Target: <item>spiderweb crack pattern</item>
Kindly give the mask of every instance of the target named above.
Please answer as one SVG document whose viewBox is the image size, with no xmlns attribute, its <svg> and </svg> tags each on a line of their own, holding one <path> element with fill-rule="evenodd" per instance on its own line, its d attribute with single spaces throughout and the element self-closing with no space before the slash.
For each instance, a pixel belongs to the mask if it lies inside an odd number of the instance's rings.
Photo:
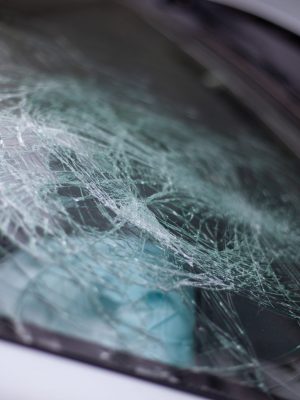
<svg viewBox="0 0 300 400">
<path fill-rule="evenodd" d="M 295 167 L 266 142 L 248 134 L 226 136 L 160 111 L 159 98 L 155 98 L 156 107 L 148 108 L 142 101 L 154 95 L 142 88 L 130 87 L 116 77 L 112 86 L 74 74 L 52 74 L 35 59 L 32 63 L 12 46 L 19 42 L 42 53 L 44 58 L 73 65 L 79 57 L 69 44 L 51 44 L 38 35 L 20 34 L 2 26 L 1 57 L 0 132 L 0 194 L 1 258 L 0 262 L 1 314 L 8 315 L 21 324 L 26 321 L 160 361 L 199 371 L 208 371 L 269 390 L 268 375 L 272 367 L 263 369 L 236 309 L 235 296 L 248 299 L 260 309 L 266 309 L 298 322 L 300 302 L 299 283 L 299 175 Z M 80 64 L 83 71 L 89 71 L 89 66 L 83 60 Z"/>
</svg>

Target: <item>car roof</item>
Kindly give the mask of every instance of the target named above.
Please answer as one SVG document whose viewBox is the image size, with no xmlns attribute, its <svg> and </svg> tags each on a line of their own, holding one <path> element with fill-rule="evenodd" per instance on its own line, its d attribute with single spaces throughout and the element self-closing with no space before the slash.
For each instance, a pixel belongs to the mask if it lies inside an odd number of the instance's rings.
<svg viewBox="0 0 300 400">
<path fill-rule="evenodd" d="M 250 13 L 263 18 L 292 32 L 300 36 L 300 4 L 299 0 L 250 0 L 210 0 L 210 1 L 218 3 L 227 5 Z"/>
</svg>

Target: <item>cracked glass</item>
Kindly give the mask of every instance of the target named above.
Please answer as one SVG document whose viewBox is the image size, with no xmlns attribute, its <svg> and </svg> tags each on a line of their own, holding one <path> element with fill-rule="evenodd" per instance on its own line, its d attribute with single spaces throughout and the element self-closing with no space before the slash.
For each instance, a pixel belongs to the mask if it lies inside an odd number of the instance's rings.
<svg viewBox="0 0 300 400">
<path fill-rule="evenodd" d="M 299 207 L 300 203 L 299 162 L 288 154 L 274 141 L 268 129 L 243 109 L 209 71 L 195 66 L 163 38 L 127 11 L 110 5 L 100 9 L 3 20 L 0 27 L 0 315 L 13 321 L 26 341 L 26 323 L 152 361 L 197 373 L 208 373 L 284 399 L 296 399 L 299 391 L 299 325 L 300 293 L 299 247 L 300 241 Z M 117 27 L 122 23 L 123 33 Z"/>
</svg>

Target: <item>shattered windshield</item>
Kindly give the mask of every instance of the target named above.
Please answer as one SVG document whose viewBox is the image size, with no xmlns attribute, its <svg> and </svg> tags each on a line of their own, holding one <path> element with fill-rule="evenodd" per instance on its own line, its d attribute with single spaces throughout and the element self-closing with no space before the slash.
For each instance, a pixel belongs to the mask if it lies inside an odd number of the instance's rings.
<svg viewBox="0 0 300 400">
<path fill-rule="evenodd" d="M 194 65 L 165 40 L 124 9 L 104 6 L 100 9 L 3 20 L 0 24 L 0 312 L 3 318 L 11 320 L 20 330 L 30 324 L 70 337 L 74 337 L 118 351 L 197 373 L 208 373 L 287 399 L 296 399 L 299 391 L 300 239 L 299 209 L 300 205 L 299 163 L 272 141 L 270 132 L 229 95 L 209 71 Z"/>
</svg>

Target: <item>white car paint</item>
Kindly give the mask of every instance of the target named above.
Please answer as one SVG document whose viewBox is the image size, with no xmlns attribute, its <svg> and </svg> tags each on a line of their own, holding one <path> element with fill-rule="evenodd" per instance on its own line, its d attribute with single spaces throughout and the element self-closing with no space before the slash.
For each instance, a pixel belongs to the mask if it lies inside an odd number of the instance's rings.
<svg viewBox="0 0 300 400">
<path fill-rule="evenodd" d="M 196 396 L 158 385 L 146 381 L 68 359 L 17 345 L 0 340 L 0 400 L 127 400 L 206 400 L 202 397 Z"/>
<path fill-rule="evenodd" d="M 208 0 L 210 1 L 227 5 L 234 7 L 253 14 L 266 19 L 270 21 L 299 35 L 300 35 L 300 0 Z"/>
</svg>

